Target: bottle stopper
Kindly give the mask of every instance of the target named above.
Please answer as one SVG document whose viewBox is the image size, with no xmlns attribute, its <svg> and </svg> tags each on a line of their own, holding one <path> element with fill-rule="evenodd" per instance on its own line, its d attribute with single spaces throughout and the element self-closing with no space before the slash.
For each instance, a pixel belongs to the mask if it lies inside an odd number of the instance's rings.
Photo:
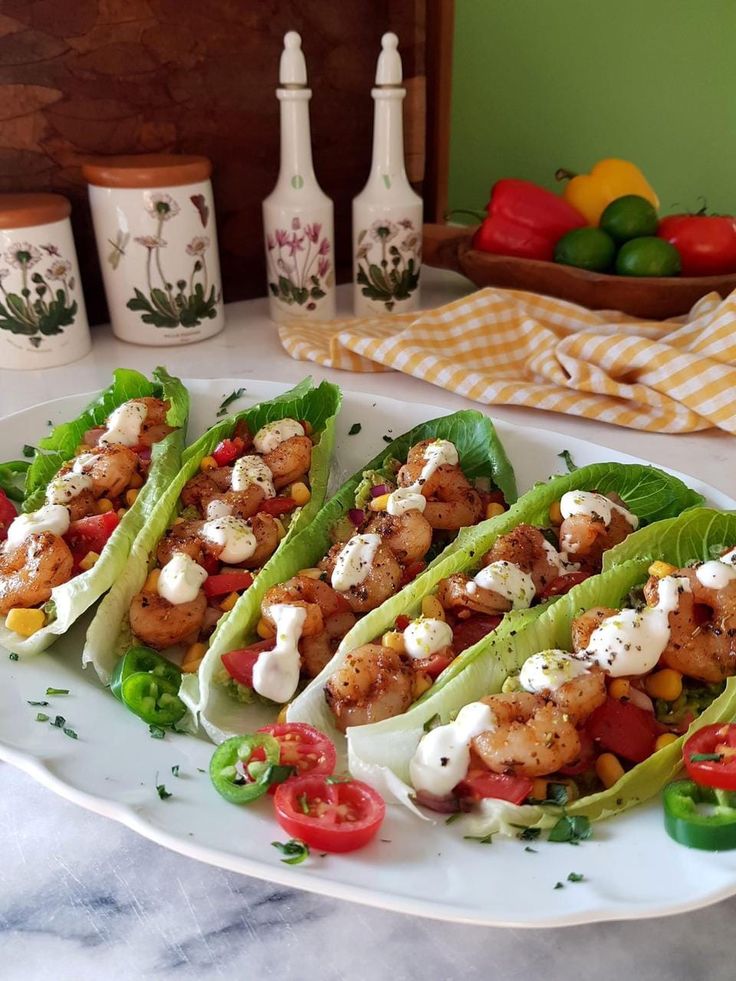
<svg viewBox="0 0 736 981">
<path fill-rule="evenodd" d="M 402 61 L 398 49 L 399 39 L 395 33 L 389 32 L 383 35 L 381 42 L 382 49 L 378 59 L 375 81 L 377 87 L 400 87 L 403 79 Z"/>
<path fill-rule="evenodd" d="M 305 59 L 301 46 L 301 37 L 296 31 L 290 31 L 284 35 L 284 48 L 280 59 L 279 84 L 286 88 L 304 88 L 307 84 L 307 72 Z"/>
</svg>

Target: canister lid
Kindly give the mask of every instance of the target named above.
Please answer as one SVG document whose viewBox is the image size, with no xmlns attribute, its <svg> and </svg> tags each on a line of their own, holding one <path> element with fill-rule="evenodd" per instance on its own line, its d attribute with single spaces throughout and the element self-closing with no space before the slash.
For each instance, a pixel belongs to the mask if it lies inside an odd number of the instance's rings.
<svg viewBox="0 0 736 981">
<path fill-rule="evenodd" d="M 83 177 L 89 183 L 97 186 L 119 188 L 145 188 L 186 185 L 206 180 L 210 177 L 212 166 L 208 158 L 202 156 L 170 154 L 142 154 L 117 156 L 91 159 L 82 166 Z"/>
<path fill-rule="evenodd" d="M 1 230 L 35 226 L 57 222 L 69 217 L 71 209 L 70 201 L 65 196 L 49 193 L 2 193 L 0 197 L 0 226 Z"/>
</svg>

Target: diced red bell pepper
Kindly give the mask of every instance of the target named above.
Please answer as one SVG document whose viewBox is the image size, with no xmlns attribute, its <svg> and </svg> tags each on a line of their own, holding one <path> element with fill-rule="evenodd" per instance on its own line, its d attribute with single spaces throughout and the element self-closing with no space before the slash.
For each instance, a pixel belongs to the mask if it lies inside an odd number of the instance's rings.
<svg viewBox="0 0 736 981">
<path fill-rule="evenodd" d="M 654 751 L 656 740 L 661 731 L 652 713 L 628 702 L 608 697 L 605 703 L 593 712 L 586 724 L 587 733 L 600 748 L 635 763 L 641 762 L 650 756 Z"/>
<path fill-rule="evenodd" d="M 284 514 L 289 513 L 297 507 L 296 501 L 289 497 L 275 497 L 262 501 L 258 508 L 258 512 L 268 514 L 274 517 L 278 517 Z"/>
<path fill-rule="evenodd" d="M 526 777 L 506 774 L 498 774 L 482 769 L 471 769 L 465 778 L 455 787 L 455 793 L 459 798 L 476 801 L 486 798 L 494 798 L 504 800 L 516 804 L 521 804 L 532 793 L 533 787 L 532 780 Z"/>
<path fill-rule="evenodd" d="M 415 561 L 404 567 L 400 583 L 401 586 L 405 586 L 412 581 L 422 572 L 426 569 L 427 563 L 423 561 Z"/>
<path fill-rule="evenodd" d="M 502 620 L 502 616 L 480 615 L 475 614 L 468 619 L 457 622 L 453 627 L 453 650 L 456 656 L 473 645 L 493 631 Z"/>
<path fill-rule="evenodd" d="M 222 655 L 221 660 L 229 675 L 237 682 L 251 688 L 253 687 L 253 668 L 260 654 L 265 651 L 272 650 L 275 645 L 275 637 L 253 644 L 246 648 L 230 651 Z"/>
<path fill-rule="evenodd" d="M 0 490 L 0 542 L 7 538 L 7 532 L 10 525 L 15 519 L 17 515 L 15 507 L 4 491 Z"/>
<path fill-rule="evenodd" d="M 408 627 L 411 622 L 410 616 L 403 615 L 398 615 L 395 620 L 395 628 L 399 631 L 404 631 Z"/>
<path fill-rule="evenodd" d="M 590 572 L 579 571 L 560 575 L 546 585 L 540 592 L 540 599 L 544 600 L 554 596 L 560 596 L 566 594 L 574 587 L 590 577 Z"/>
<path fill-rule="evenodd" d="M 245 445 L 244 440 L 237 436 L 231 439 L 226 438 L 219 443 L 212 454 L 219 466 L 227 466 L 243 454 Z"/>
<path fill-rule="evenodd" d="M 436 653 L 426 658 L 414 661 L 414 667 L 419 670 L 427 674 L 434 680 L 448 667 L 453 658 L 445 654 Z"/>
<path fill-rule="evenodd" d="M 210 598 L 229 594 L 233 592 L 240 592 L 250 587 L 253 582 L 253 578 L 252 574 L 246 571 L 240 571 L 216 574 L 208 576 L 203 585 L 203 590 L 206 596 Z"/>
</svg>

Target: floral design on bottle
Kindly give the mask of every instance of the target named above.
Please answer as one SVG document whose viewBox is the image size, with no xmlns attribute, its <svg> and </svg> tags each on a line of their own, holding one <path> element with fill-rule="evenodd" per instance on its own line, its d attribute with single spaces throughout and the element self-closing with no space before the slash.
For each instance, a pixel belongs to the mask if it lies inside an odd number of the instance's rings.
<svg viewBox="0 0 736 981">
<path fill-rule="evenodd" d="M 310 311 L 315 310 L 319 300 L 326 296 L 326 291 L 333 283 L 329 238 L 322 235 L 322 224 L 317 222 L 307 223 L 302 228 L 301 219 L 297 217 L 292 220 L 290 233 L 287 229 L 278 228 L 268 234 L 266 240 L 269 290 L 274 297 L 288 305 L 296 304 Z"/>
<path fill-rule="evenodd" d="M 147 294 L 134 287 L 134 297 L 126 302 L 129 309 L 141 312 L 141 320 L 160 328 L 193 327 L 200 325 L 204 319 L 215 319 L 221 297 L 215 286 L 209 284 L 206 254 L 211 244 L 208 235 L 194 236 L 184 249 L 193 261 L 189 278 L 180 278 L 174 283 L 169 280 L 164 271 L 162 252 L 169 244 L 163 237 L 165 224 L 173 220 L 180 212 L 180 206 L 169 194 L 147 192 L 144 196 L 146 210 L 157 223 L 155 233 L 135 237 L 134 242 L 146 250 L 146 276 Z M 203 225 L 207 224 L 205 214 L 192 199 L 192 204 L 200 213 Z"/>
<path fill-rule="evenodd" d="M 0 265 L 0 329 L 7 330 L 14 334 L 26 335 L 33 347 L 39 348 L 44 337 L 63 333 L 63 328 L 72 325 L 78 309 L 77 301 L 71 296 L 76 284 L 72 272 L 72 263 L 61 256 L 59 248 L 51 243 L 37 247 L 26 242 L 12 243 L 1 258 L 10 268 Z M 12 275 L 11 268 L 20 272 L 20 288 L 18 292 L 6 288 L 4 281 Z M 43 272 L 30 272 L 43 258 L 44 251 L 51 263 Z"/>
<path fill-rule="evenodd" d="M 378 219 L 371 224 L 370 228 L 361 230 L 357 238 L 358 247 L 356 255 L 356 283 L 361 286 L 362 295 L 369 299 L 383 304 L 390 313 L 398 302 L 409 299 L 419 285 L 421 262 L 421 237 L 411 219 L 405 218 L 396 222 L 386 219 Z"/>
</svg>

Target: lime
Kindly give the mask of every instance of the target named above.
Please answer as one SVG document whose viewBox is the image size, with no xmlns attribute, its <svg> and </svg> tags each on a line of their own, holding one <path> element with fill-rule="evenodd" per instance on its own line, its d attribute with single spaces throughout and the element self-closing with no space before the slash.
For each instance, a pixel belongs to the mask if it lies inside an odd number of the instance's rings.
<svg viewBox="0 0 736 981">
<path fill-rule="evenodd" d="M 585 227 L 569 231 L 558 241 L 554 251 L 554 261 L 561 264 L 565 264 L 592 271 L 604 271 L 610 268 L 615 254 L 615 244 L 611 237 L 604 231 L 599 228 Z"/>
<path fill-rule="evenodd" d="M 676 248 L 667 241 L 654 237 L 644 237 L 629 241 L 622 246 L 617 256 L 615 270 L 617 274 L 624 276 L 655 277 L 668 277 L 680 275 L 681 267 L 681 260 L 680 255 Z"/>
<path fill-rule="evenodd" d="M 599 227 L 608 233 L 616 243 L 620 244 L 635 238 L 655 235 L 658 227 L 658 216 L 656 210 L 649 200 L 637 195 L 627 195 L 618 198 L 611 202 L 603 211 L 600 218 Z"/>
</svg>

